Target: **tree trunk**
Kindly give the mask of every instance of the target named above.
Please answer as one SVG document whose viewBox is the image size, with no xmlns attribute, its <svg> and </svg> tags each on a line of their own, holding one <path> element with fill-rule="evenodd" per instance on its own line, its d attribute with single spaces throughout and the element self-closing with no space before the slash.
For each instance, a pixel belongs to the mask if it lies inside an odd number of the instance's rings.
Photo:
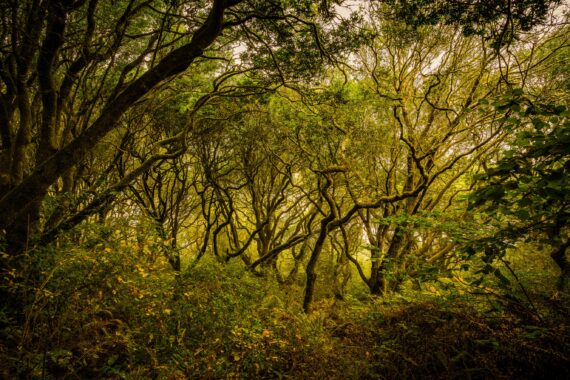
<svg viewBox="0 0 570 380">
<path fill-rule="evenodd" d="M 371 270 L 370 277 L 367 282 L 371 295 L 380 295 L 382 292 L 382 263 L 381 251 L 379 247 L 373 247 L 371 250 Z"/>
<path fill-rule="evenodd" d="M 570 244 L 570 239 L 565 242 L 560 244 L 557 248 L 552 251 L 550 255 L 560 269 L 561 273 L 557 282 L 557 288 L 561 291 L 568 291 L 570 287 L 570 263 L 566 255 L 566 251 Z"/>
<path fill-rule="evenodd" d="M 317 277 L 316 270 L 316 266 L 326 238 L 328 233 L 328 226 L 334 218 L 332 214 L 322 220 L 321 225 L 321 230 L 314 246 L 308 263 L 306 269 L 306 282 L 303 305 L 303 309 L 305 313 L 309 313 L 314 294 L 314 290 Z"/>
</svg>

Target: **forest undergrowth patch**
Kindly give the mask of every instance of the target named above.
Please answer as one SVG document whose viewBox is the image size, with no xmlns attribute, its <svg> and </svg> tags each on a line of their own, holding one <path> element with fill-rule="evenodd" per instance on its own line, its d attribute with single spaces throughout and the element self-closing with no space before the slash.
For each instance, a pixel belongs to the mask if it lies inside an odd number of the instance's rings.
<svg viewBox="0 0 570 380">
<path fill-rule="evenodd" d="M 499 378 L 568 378 L 570 365 L 570 329 L 563 301 L 543 297 L 540 319 L 509 299 L 497 297 L 491 303 L 482 296 L 447 292 L 410 292 L 392 297 L 359 299 L 348 293 L 344 301 L 324 297 L 316 301 L 311 314 L 305 315 L 301 310 L 302 289 L 299 285 L 280 286 L 269 278 L 255 276 L 236 265 L 205 261 L 189 272 L 174 276 L 165 262 L 144 263 L 128 255 L 117 255 L 112 247 L 99 247 L 90 251 L 77 249 L 64 254 L 35 280 L 27 283 L 26 295 L 32 298 L 20 319 L 7 307 L 1 310 L 0 374 L 4 378 L 57 379 L 98 378 L 121 379 L 249 378 L 406 379 Z"/>
</svg>

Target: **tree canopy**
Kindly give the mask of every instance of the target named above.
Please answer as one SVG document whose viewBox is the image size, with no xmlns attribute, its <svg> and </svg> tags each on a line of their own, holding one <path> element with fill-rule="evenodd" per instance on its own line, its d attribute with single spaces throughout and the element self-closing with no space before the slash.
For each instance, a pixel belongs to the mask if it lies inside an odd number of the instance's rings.
<svg viewBox="0 0 570 380">
<path fill-rule="evenodd" d="M 321 328 L 337 342 L 348 357 L 356 336 L 369 346 L 351 377 L 375 377 L 374 359 L 389 368 L 386 352 L 408 352 L 370 342 L 388 339 L 392 329 L 374 315 L 394 312 L 393 320 L 412 318 L 420 331 L 426 312 L 444 321 L 469 317 L 456 310 L 436 311 L 421 300 L 458 302 L 482 319 L 448 323 L 450 338 L 468 324 L 474 336 L 453 355 L 443 342 L 434 353 L 413 353 L 419 358 L 429 357 L 425 373 L 391 368 L 387 373 L 415 378 L 444 367 L 450 377 L 461 376 L 491 360 L 478 345 L 496 348 L 509 340 L 484 315 L 487 311 L 522 331 L 513 344 L 529 348 L 526 333 L 544 338 L 541 354 L 557 369 L 567 363 L 548 344 L 570 347 L 547 333 L 568 310 L 569 265 L 569 146 L 568 5 L 558 0 L 397 1 L 213 0 L 8 0 L 0 3 L 0 218 L 0 324 L 8 325 L 0 352 L 10 362 L 9 377 L 78 377 L 134 376 L 138 365 L 147 377 L 191 376 L 193 370 L 205 377 L 305 376 L 308 372 L 280 359 L 280 349 L 293 355 L 295 343 L 328 357 L 320 343 L 304 345 Z M 70 339 L 80 325 L 103 342 L 95 354 Z M 359 309 L 371 319 L 351 319 L 350 312 Z M 117 353 L 107 346 L 110 335 L 116 338 Z M 215 339 L 197 344 L 201 331 Z M 212 373 L 207 360 L 226 368 Z M 463 352 L 482 354 L 481 363 Z M 486 338 L 482 326 L 499 335 Z M 30 362 L 20 372 L 14 362 Z M 399 315 L 398 302 L 410 304 Z M 143 341 L 154 344 L 144 354 Z M 66 318 L 76 324 L 66 331 Z"/>
</svg>

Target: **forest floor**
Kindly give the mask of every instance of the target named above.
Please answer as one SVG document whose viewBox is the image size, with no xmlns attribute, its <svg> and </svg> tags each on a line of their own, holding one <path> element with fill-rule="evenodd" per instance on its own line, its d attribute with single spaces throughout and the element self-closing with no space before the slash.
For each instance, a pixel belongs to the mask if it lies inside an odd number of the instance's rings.
<svg viewBox="0 0 570 380">
<path fill-rule="evenodd" d="M 27 298 L 21 319 L 16 318 L 8 303 L 0 309 L 0 378 L 61 379 L 171 379 L 264 378 L 297 379 L 570 379 L 570 304 L 566 296 L 549 289 L 528 290 L 527 300 L 518 291 L 506 292 L 486 286 L 471 287 L 454 280 L 422 284 L 420 288 L 387 297 L 372 297 L 354 280 L 349 286 L 342 301 L 331 297 L 325 279 L 321 277 L 312 313 L 306 315 L 301 311 L 302 284 L 281 286 L 268 278 L 257 277 L 230 263 L 226 265 L 205 261 L 183 275 L 176 278 L 162 261 L 149 264 L 117 254 L 111 249 L 85 251 L 78 248 L 60 256 L 58 262 L 43 263 L 42 282 L 27 283 L 13 274 L 11 291 Z"/>
</svg>

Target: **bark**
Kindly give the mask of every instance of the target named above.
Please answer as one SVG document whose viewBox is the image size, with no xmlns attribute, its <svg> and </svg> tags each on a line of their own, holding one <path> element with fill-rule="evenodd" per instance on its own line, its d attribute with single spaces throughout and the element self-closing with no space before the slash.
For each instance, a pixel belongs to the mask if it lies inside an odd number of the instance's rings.
<svg viewBox="0 0 570 380">
<path fill-rule="evenodd" d="M 36 154 L 36 166 L 43 162 L 56 151 L 55 140 L 55 117 L 56 96 L 53 84 L 53 68 L 58 51 L 63 42 L 66 15 L 62 5 L 58 1 L 50 2 L 46 35 L 40 50 L 38 61 L 38 78 L 42 102 L 42 117 L 39 144 Z M 31 143 L 32 137 L 32 115 L 27 83 L 19 82 L 19 100 L 20 124 L 12 164 L 12 176 L 13 184 L 17 186 L 21 183 L 32 161 Z M 40 221 L 41 199 L 46 196 L 47 188 L 42 191 L 38 191 L 38 196 L 29 202 L 24 213 L 17 215 L 7 233 L 7 244 L 9 252 L 15 254 L 28 249 L 30 237 L 37 233 Z"/>
<path fill-rule="evenodd" d="M 371 270 L 369 279 L 366 282 L 368 286 L 370 291 L 372 295 L 377 295 L 381 293 L 382 285 L 382 275 L 381 277 L 383 267 L 382 262 L 381 252 L 379 247 L 373 247 L 371 251 Z"/>
<path fill-rule="evenodd" d="M 285 242 L 273 248 L 267 252 L 267 254 L 259 258 L 252 263 L 248 268 L 249 270 L 253 270 L 259 265 L 272 260 L 278 256 L 282 252 L 293 247 L 298 244 L 302 243 L 309 237 L 311 233 L 295 235 L 291 237 Z"/>
<path fill-rule="evenodd" d="M 38 79 L 42 102 L 42 117 L 40 129 L 40 140 L 38 150 L 36 156 L 36 165 L 40 164 L 51 156 L 57 150 L 56 141 L 56 130 L 55 115 L 57 102 L 57 98 L 53 76 L 57 55 L 64 41 L 64 36 L 66 24 L 66 13 L 62 5 L 57 0 L 50 3 L 46 35 L 41 47 L 38 62 Z"/>
<path fill-rule="evenodd" d="M 570 262 L 566 256 L 566 251 L 570 245 L 570 240 L 565 241 L 567 242 L 561 244 L 556 248 L 552 251 L 550 255 L 555 262 L 558 266 L 561 271 L 560 277 L 557 282 L 557 288 L 561 291 L 568 291 L 570 287 Z"/>
<path fill-rule="evenodd" d="M 18 185 L 22 183 L 27 168 L 30 164 L 32 152 L 31 151 L 32 129 L 32 115 L 28 91 L 25 84 L 21 80 L 18 84 L 18 93 L 17 100 L 20 119 L 19 126 L 12 151 L 10 176 L 7 188 L 9 194 L 14 192 Z M 11 221 L 11 228 L 6 231 L 7 252 L 11 254 L 17 254 L 25 250 L 28 244 L 28 236 L 36 230 L 39 213 L 37 202 L 31 202 L 28 206 L 29 214 L 14 215 Z M 2 219 L 0 219 L 0 230 L 8 226 L 2 226 Z M 4 214 L 0 207 L 0 215 Z M 5 221 L 8 216 L 3 217 Z"/>
<path fill-rule="evenodd" d="M 328 227 L 330 223 L 334 219 L 334 215 L 329 215 L 321 221 L 321 229 L 314 247 L 313 248 L 309 261 L 306 268 L 306 281 L 303 305 L 303 309 L 305 313 L 309 313 L 314 295 L 315 285 L 317 277 L 316 268 L 324 243 L 328 234 Z"/>
<path fill-rule="evenodd" d="M 11 122 L 12 116 L 12 111 L 10 105 L 10 101 L 8 97 L 1 93 L 0 94 L 0 140 L 1 144 L 0 147 L 0 151 L 8 151 L 12 144 L 12 126 Z M 3 168 L 0 172 L 1 173 L 5 172 Z M 2 190 L 0 187 L 0 195 Z"/>
<path fill-rule="evenodd" d="M 330 225 L 336 218 L 334 201 L 328 192 L 328 190 L 332 185 L 332 180 L 329 175 L 325 174 L 324 176 L 326 181 L 321 191 L 321 192 L 329 207 L 329 214 L 324 217 L 321 221 L 320 231 L 310 256 L 306 269 L 306 281 L 303 304 L 303 309 L 305 313 L 309 313 L 314 295 L 315 284 L 317 278 L 316 267 L 326 239 L 328 235 Z"/>
<path fill-rule="evenodd" d="M 395 230 L 390 245 L 386 254 L 381 263 L 377 268 L 376 272 L 371 276 L 371 280 L 368 284 L 372 295 L 383 295 L 396 288 L 399 284 L 399 280 L 390 278 L 395 276 L 400 269 L 396 263 L 401 261 L 401 255 L 402 247 L 405 242 L 405 234 L 404 227 L 398 226 Z"/>
</svg>

